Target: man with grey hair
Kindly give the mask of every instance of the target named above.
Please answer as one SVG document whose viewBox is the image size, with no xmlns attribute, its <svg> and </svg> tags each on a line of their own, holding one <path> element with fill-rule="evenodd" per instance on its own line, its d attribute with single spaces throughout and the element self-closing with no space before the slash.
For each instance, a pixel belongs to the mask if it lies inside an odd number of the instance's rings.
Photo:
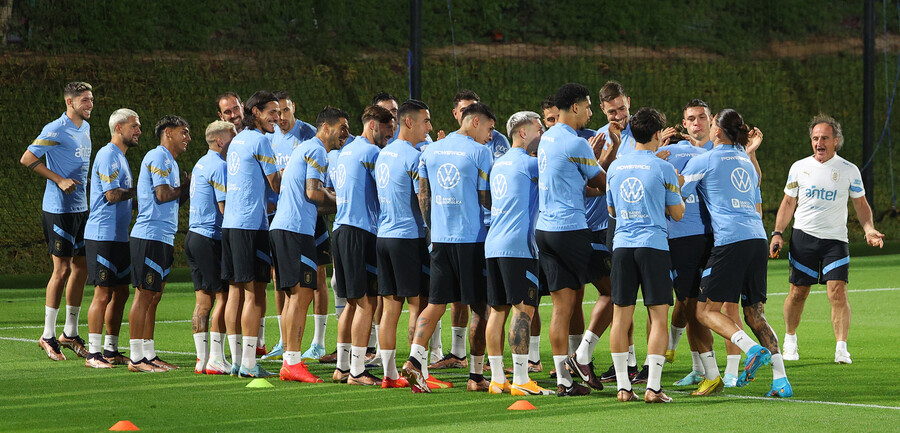
<svg viewBox="0 0 900 433">
<path fill-rule="evenodd" d="M 47 284 L 43 333 L 38 343 L 52 361 L 66 360 L 59 347 L 67 347 L 83 358 L 88 354 L 78 333 L 78 322 L 87 274 L 83 236 L 88 213 L 88 205 L 85 188 L 90 164 L 91 147 L 89 119 L 94 105 L 92 86 L 84 82 L 71 82 L 64 89 L 66 112 L 58 118 L 44 126 L 40 134 L 21 156 L 20 163 L 47 179 L 42 204 L 42 225 L 54 269 Z M 62 335 L 56 339 L 56 322 L 64 286 L 66 295 L 66 320 Z M 39 159 L 45 156 L 46 164 Z"/>
<path fill-rule="evenodd" d="M 205 132 L 205 139 L 208 145 L 208 151 L 195 165 L 191 174 L 189 228 L 184 240 L 184 248 L 190 268 L 196 297 L 195 307 L 192 318 L 192 331 L 197 355 L 196 374 L 230 374 L 232 368 L 224 359 L 224 343 L 227 328 L 228 335 L 237 334 L 235 321 L 225 322 L 225 311 L 229 294 L 227 282 L 221 278 L 222 238 L 222 223 L 226 193 L 226 167 L 225 156 L 230 143 L 237 133 L 233 123 L 219 120 L 208 125 Z M 235 299 L 234 308 L 240 305 L 239 299 Z"/>
<path fill-rule="evenodd" d="M 94 368 L 109 368 L 127 363 L 127 359 L 118 350 L 118 338 L 126 301 L 129 295 L 128 285 L 131 273 L 128 231 L 132 214 L 132 198 L 136 195 L 130 168 L 125 155 L 130 148 L 137 146 L 141 133 L 139 115 L 132 110 L 122 107 L 111 114 L 109 121 L 111 141 L 98 151 L 91 169 L 90 210 L 85 229 L 85 244 L 88 273 L 88 283 L 95 285 L 94 295 L 88 311 L 88 354 L 84 365 Z M 106 339 L 101 355 L 101 340 L 105 320 L 107 331 Z"/>
<path fill-rule="evenodd" d="M 485 332 L 488 357 L 492 378 L 487 391 L 492 394 L 510 393 L 514 395 L 550 395 L 555 392 L 540 387 L 528 375 L 528 363 L 531 321 L 539 300 L 538 262 L 534 228 L 538 210 L 537 180 L 539 175 L 537 160 L 534 156 L 544 130 L 538 114 L 530 111 L 521 111 L 512 115 L 507 123 L 507 132 L 513 143 L 508 152 L 494 161 L 490 175 L 492 200 L 491 205 L 492 230 L 488 232 L 485 242 L 485 252 L 487 272 L 487 302 L 491 309 Z M 503 343 L 504 325 L 512 309 L 514 311 L 508 337 L 513 359 L 513 380 L 511 384 L 506 378 L 503 366 Z"/>
<path fill-rule="evenodd" d="M 840 124 L 830 116 L 819 114 L 808 123 L 813 154 L 794 163 L 789 171 L 784 197 L 777 214 L 774 230 L 771 234 L 770 255 L 776 257 L 783 244 L 782 233 L 791 219 L 795 217 L 789 250 L 790 272 L 790 290 L 784 304 L 786 331 L 784 342 L 784 360 L 799 360 L 798 343 L 796 332 L 807 297 L 813 284 L 825 284 L 832 309 L 831 317 L 836 343 L 834 363 L 852 364 L 847 344 L 851 313 L 846 288 L 849 270 L 849 255 L 847 229 L 848 212 L 846 204 L 849 196 L 865 234 L 866 242 L 871 246 L 882 248 L 884 235 L 875 229 L 871 209 L 866 199 L 860 172 L 854 164 L 836 155 L 844 144 Z"/>
</svg>

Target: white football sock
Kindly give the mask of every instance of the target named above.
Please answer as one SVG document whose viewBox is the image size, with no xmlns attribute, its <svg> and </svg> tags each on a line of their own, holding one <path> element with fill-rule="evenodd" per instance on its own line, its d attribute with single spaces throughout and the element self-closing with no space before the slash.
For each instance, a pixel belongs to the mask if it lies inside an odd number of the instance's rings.
<svg viewBox="0 0 900 433">
<path fill-rule="evenodd" d="M 205 365 L 205 364 L 209 358 L 209 348 L 208 344 L 209 336 L 207 332 L 203 332 L 199 333 L 194 333 L 193 336 L 197 358 L 201 362 Z"/>
<path fill-rule="evenodd" d="M 476 356 L 471 354 L 469 365 L 470 370 L 470 374 L 483 375 L 484 355 Z"/>
<path fill-rule="evenodd" d="M 283 354 L 283 359 L 287 365 L 291 366 L 299 364 L 302 360 L 302 356 L 301 352 L 297 351 L 285 351 Z"/>
<path fill-rule="evenodd" d="M 522 385 L 529 383 L 530 379 L 528 373 L 528 367 L 529 355 L 517 354 L 512 354 L 513 366 L 513 384 Z M 494 367 L 492 366 L 492 372 Z"/>
<path fill-rule="evenodd" d="M 223 342 L 224 338 L 224 333 L 210 332 L 210 359 L 213 360 L 224 361 L 224 346 Z"/>
<path fill-rule="evenodd" d="M 350 362 L 350 375 L 356 377 L 363 373 L 365 369 L 365 359 L 367 347 L 363 347 L 351 346 L 350 353 L 351 353 Z"/>
<path fill-rule="evenodd" d="M 741 349 L 745 353 L 746 353 L 758 344 L 748 336 L 745 331 L 740 330 L 731 336 L 731 341 Z"/>
<path fill-rule="evenodd" d="M 350 367 L 351 343 L 337 343 L 337 361 L 336 368 L 342 371 L 348 371 Z"/>
<path fill-rule="evenodd" d="M 727 361 L 725 370 L 725 374 L 730 374 L 737 377 L 740 364 L 741 355 L 739 354 L 737 355 L 727 355 L 726 358 Z"/>
<path fill-rule="evenodd" d="M 796 334 L 791 335 L 786 333 L 784 337 L 784 343 L 787 344 L 791 344 L 798 345 L 798 339 Z"/>
<path fill-rule="evenodd" d="M 682 327 L 677 327 L 671 324 L 670 328 L 669 339 L 667 350 L 676 350 L 680 340 L 686 328 Z"/>
<path fill-rule="evenodd" d="M 260 323 L 258 332 L 257 337 L 257 346 L 260 347 L 264 347 L 265 345 L 265 318 L 263 317 L 261 318 L 260 319 Z"/>
<path fill-rule="evenodd" d="M 633 344 L 629 346 L 627 362 L 627 367 L 637 367 L 635 351 L 635 347 Z"/>
<path fill-rule="evenodd" d="M 428 350 L 424 347 L 418 344 L 412 344 L 411 347 L 410 357 L 416 360 L 420 364 L 420 368 L 423 374 L 427 379 L 428 375 Z"/>
<path fill-rule="evenodd" d="M 144 358 L 143 353 L 143 339 L 129 339 L 130 351 L 129 355 L 132 363 L 138 363 Z"/>
<path fill-rule="evenodd" d="M 104 343 L 103 350 L 114 352 L 118 351 L 118 341 L 119 337 L 114 335 L 109 335 L 107 334 L 104 338 Z"/>
<path fill-rule="evenodd" d="M 64 334 L 69 337 L 74 337 L 79 335 L 78 327 L 78 323 L 81 307 L 72 306 L 66 305 L 66 319 L 64 327 Z"/>
<path fill-rule="evenodd" d="M 705 379 L 712 381 L 720 376 L 718 368 L 714 351 L 706 352 L 700 354 L 701 359 L 704 367 L 704 373 Z"/>
<path fill-rule="evenodd" d="M 227 338 L 231 355 L 232 363 L 234 365 L 240 366 L 243 351 L 241 334 L 229 334 Z"/>
<path fill-rule="evenodd" d="M 628 372 L 628 365 L 629 353 L 611 353 L 614 368 L 616 372 L 617 390 L 622 390 L 631 391 L 632 389 L 630 378 Z"/>
<path fill-rule="evenodd" d="M 313 315 L 314 321 L 314 332 L 312 344 L 316 344 L 324 348 L 325 346 L 324 337 L 325 339 L 327 321 L 328 315 Z"/>
<path fill-rule="evenodd" d="M 838 350 L 842 350 L 846 352 L 848 352 L 847 346 L 847 342 L 845 341 L 837 341 L 836 344 L 836 351 Z"/>
<path fill-rule="evenodd" d="M 702 362 L 701 358 L 700 353 L 695 351 L 691 351 L 692 365 L 692 370 L 701 374 L 705 374 L 705 369 Z"/>
<path fill-rule="evenodd" d="M 782 353 L 772 354 L 771 358 L 773 373 L 773 381 L 782 378 L 786 377 L 786 372 Z"/>
<path fill-rule="evenodd" d="M 571 376 L 568 371 L 565 365 L 565 362 L 568 357 L 567 355 L 553 355 L 553 359 L 554 363 L 557 373 L 557 385 L 561 385 L 568 388 L 568 387 L 572 386 L 573 381 Z"/>
<path fill-rule="evenodd" d="M 279 334 L 279 343 L 283 343 L 283 337 L 282 320 L 282 316 L 280 315 L 276 315 L 276 319 L 278 324 Z"/>
<path fill-rule="evenodd" d="M 98 334 L 88 333 L 88 352 L 91 354 L 100 353 L 101 349 L 102 335 Z"/>
<path fill-rule="evenodd" d="M 241 368 L 248 371 L 253 369 L 257 366 L 256 352 L 258 337 L 247 336 L 243 336 L 242 347 L 243 347 L 241 359 Z"/>
<path fill-rule="evenodd" d="M 369 339 L 367 345 L 367 347 L 372 347 L 372 348 L 376 347 L 377 341 L 377 326 L 379 326 L 373 323 L 370 328 L 370 332 Z"/>
<path fill-rule="evenodd" d="M 598 336 L 589 330 L 586 330 L 580 343 L 575 352 L 577 362 L 583 365 L 591 362 L 593 353 L 596 345 L 599 340 L 599 336 Z"/>
<path fill-rule="evenodd" d="M 665 355 L 648 355 L 647 358 L 649 370 L 648 375 L 647 389 L 657 392 L 661 392 L 661 376 L 665 359 Z"/>
<path fill-rule="evenodd" d="M 501 355 L 499 356 L 488 356 L 489 361 L 491 369 L 491 381 L 501 385 L 505 383 L 507 379 L 506 378 L 503 366 L 503 356 Z"/>
<path fill-rule="evenodd" d="M 396 350 L 391 350 L 381 349 L 380 352 L 385 377 L 390 379 L 395 380 L 399 378 L 399 374 L 396 365 Z"/>
<path fill-rule="evenodd" d="M 52 308 L 45 305 L 45 314 L 44 331 L 41 338 L 47 339 L 56 338 L 56 322 L 59 310 L 58 308 Z"/>
<path fill-rule="evenodd" d="M 144 356 L 147 360 L 151 360 L 151 361 L 157 357 L 155 350 L 155 343 L 153 339 L 143 339 L 143 352 Z"/>
<path fill-rule="evenodd" d="M 441 320 L 438 320 L 434 331 L 430 339 L 429 346 L 431 351 L 442 355 L 443 353 L 442 343 L 441 336 L 441 331 L 442 327 L 441 324 Z"/>
<path fill-rule="evenodd" d="M 528 361 L 535 363 L 540 362 L 540 345 L 541 335 L 535 336 L 530 336 L 529 341 L 529 346 Z"/>
<path fill-rule="evenodd" d="M 450 353 L 459 358 L 465 359 L 466 355 L 466 327 L 459 327 L 451 326 L 452 333 L 451 346 Z"/>
<path fill-rule="evenodd" d="M 568 337 L 568 354 L 570 355 L 574 354 L 582 340 L 584 334 L 569 334 Z"/>
</svg>

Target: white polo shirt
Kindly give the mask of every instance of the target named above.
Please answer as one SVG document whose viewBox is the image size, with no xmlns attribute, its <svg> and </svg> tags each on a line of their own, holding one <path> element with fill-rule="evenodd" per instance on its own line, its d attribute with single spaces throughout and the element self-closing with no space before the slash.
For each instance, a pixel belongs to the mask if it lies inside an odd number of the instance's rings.
<svg viewBox="0 0 900 433">
<path fill-rule="evenodd" d="M 821 164 L 812 156 L 797 161 L 791 167 L 784 191 L 787 195 L 798 199 L 797 208 L 794 215 L 795 221 L 793 227 L 817 238 L 847 242 L 848 198 L 865 197 L 865 192 L 859 170 L 855 165 L 836 155 L 829 160 Z"/>
</svg>

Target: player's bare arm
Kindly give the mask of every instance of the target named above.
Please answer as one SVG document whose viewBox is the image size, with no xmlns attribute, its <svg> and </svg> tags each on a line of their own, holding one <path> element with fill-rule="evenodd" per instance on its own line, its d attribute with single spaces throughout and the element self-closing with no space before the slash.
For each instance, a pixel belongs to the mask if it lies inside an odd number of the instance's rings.
<svg viewBox="0 0 900 433">
<path fill-rule="evenodd" d="M 43 177 L 54 182 L 64 193 L 69 194 L 73 192 L 82 183 L 77 180 L 63 177 L 46 167 L 46 165 L 30 151 L 26 150 L 20 159 L 20 163 L 25 166 L 34 171 Z"/>
<path fill-rule="evenodd" d="M 875 229 L 873 221 L 873 217 L 871 209 L 865 196 L 857 198 L 851 199 L 860 224 L 865 232 L 866 241 L 868 245 L 882 249 L 885 235 Z"/>
<path fill-rule="evenodd" d="M 784 241 L 781 233 L 784 231 L 787 225 L 793 217 L 795 211 L 797 206 L 797 198 L 785 194 L 777 212 L 775 225 L 769 249 L 771 258 L 777 258 L 779 252 L 783 246 Z"/>
<path fill-rule="evenodd" d="M 419 191 L 418 196 L 419 206 L 426 226 L 431 227 L 431 195 L 430 184 L 427 178 L 420 177 L 419 182 Z"/>
</svg>

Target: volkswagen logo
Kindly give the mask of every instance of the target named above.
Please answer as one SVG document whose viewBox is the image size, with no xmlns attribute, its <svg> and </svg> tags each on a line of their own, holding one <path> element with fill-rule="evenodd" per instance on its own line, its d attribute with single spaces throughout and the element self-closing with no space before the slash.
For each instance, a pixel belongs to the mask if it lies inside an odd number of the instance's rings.
<svg viewBox="0 0 900 433">
<path fill-rule="evenodd" d="M 494 176 L 491 180 L 491 190 L 492 194 L 495 199 L 502 199 L 506 195 L 508 187 L 506 177 L 502 174 Z"/>
<path fill-rule="evenodd" d="M 748 192 L 751 187 L 751 176 L 744 168 L 738 167 L 732 171 L 730 178 L 733 185 L 739 192 L 744 193 Z"/>
<path fill-rule="evenodd" d="M 376 169 L 376 178 L 379 188 L 386 188 L 389 182 L 390 178 L 390 172 L 387 164 L 383 163 L 378 165 Z"/>
<path fill-rule="evenodd" d="M 438 184 L 445 189 L 452 189 L 460 182 L 460 173 L 456 166 L 451 163 L 445 163 L 438 168 L 437 176 Z"/>
<path fill-rule="evenodd" d="M 538 153 L 538 163 L 539 173 L 543 173 L 546 167 L 547 163 L 547 157 L 545 152 L 542 148 Z"/>
<path fill-rule="evenodd" d="M 333 181 L 336 188 L 343 188 L 346 180 L 346 170 L 344 164 L 339 164 L 335 171 Z"/>
<path fill-rule="evenodd" d="M 237 152 L 231 152 L 228 157 L 228 171 L 230 175 L 236 175 L 240 168 L 240 161 L 239 156 Z"/>
<path fill-rule="evenodd" d="M 625 202 L 630 203 L 635 203 L 640 201 L 644 195 L 644 188 L 641 181 L 638 178 L 630 177 L 625 179 L 620 186 L 620 195 Z"/>
</svg>

